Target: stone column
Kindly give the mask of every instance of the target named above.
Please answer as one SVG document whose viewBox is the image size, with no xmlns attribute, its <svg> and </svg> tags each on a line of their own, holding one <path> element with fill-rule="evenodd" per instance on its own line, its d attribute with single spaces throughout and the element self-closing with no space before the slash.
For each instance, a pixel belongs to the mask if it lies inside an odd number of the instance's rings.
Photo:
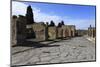
<svg viewBox="0 0 100 67">
<path fill-rule="evenodd" d="M 17 35 L 16 31 L 17 31 L 16 23 L 17 19 L 17 16 L 13 16 L 11 19 L 11 46 L 15 46 L 17 43 L 16 37 Z"/>
</svg>

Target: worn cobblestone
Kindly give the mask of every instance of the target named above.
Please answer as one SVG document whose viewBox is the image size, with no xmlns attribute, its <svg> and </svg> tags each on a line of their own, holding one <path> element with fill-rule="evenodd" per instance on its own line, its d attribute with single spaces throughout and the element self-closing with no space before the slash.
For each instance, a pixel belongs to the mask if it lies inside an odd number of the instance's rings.
<svg viewBox="0 0 100 67">
<path fill-rule="evenodd" d="M 12 47 L 12 65 L 21 65 L 36 64 L 40 64 L 53 63 L 57 63 L 70 62 L 85 61 L 94 61 L 95 59 L 95 44 L 89 41 L 84 37 L 74 37 L 76 38 L 72 38 L 69 40 L 64 40 L 52 43 L 53 44 L 48 44 L 51 45 L 58 45 L 60 46 L 50 47 L 42 47 L 38 48 L 30 47 L 19 47 L 21 46 L 17 47 Z"/>
</svg>

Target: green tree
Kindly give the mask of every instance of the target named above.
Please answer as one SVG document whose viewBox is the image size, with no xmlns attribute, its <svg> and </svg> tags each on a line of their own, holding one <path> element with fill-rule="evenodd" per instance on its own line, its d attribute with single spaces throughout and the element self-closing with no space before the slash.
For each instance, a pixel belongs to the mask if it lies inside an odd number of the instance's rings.
<svg viewBox="0 0 100 67">
<path fill-rule="evenodd" d="M 63 19 L 61 22 L 61 25 L 65 25 Z"/>
<path fill-rule="evenodd" d="M 31 7 L 30 4 L 27 8 L 26 16 L 27 24 L 31 24 L 35 22 L 34 21 L 33 12 Z"/>
<path fill-rule="evenodd" d="M 53 21 L 52 19 L 49 26 L 55 26 L 55 23 Z"/>
<path fill-rule="evenodd" d="M 58 27 L 61 27 L 62 26 L 61 23 L 58 23 Z"/>
</svg>

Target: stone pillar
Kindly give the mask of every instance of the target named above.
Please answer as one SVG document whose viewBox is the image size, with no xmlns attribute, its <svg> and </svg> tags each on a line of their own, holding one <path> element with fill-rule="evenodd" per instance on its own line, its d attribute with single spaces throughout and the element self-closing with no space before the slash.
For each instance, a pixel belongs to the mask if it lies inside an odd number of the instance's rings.
<svg viewBox="0 0 100 67">
<path fill-rule="evenodd" d="M 16 28 L 17 30 L 16 26 L 17 16 L 13 16 L 11 19 L 11 46 L 15 46 L 17 44 L 16 35 L 17 37 Z"/>
<path fill-rule="evenodd" d="M 48 27 L 48 35 L 50 40 L 53 40 L 57 38 L 57 28 L 55 27 Z"/>
<path fill-rule="evenodd" d="M 57 38 L 63 38 L 63 31 L 62 27 L 57 27 Z"/>
<path fill-rule="evenodd" d="M 26 38 L 26 20 L 25 16 L 19 15 L 19 16 L 16 22 L 16 27 L 17 29 L 16 30 L 17 36 L 16 37 L 18 46 L 19 44 L 23 44 L 25 42 Z"/>
<path fill-rule="evenodd" d="M 34 23 L 32 26 L 32 28 L 34 32 L 36 37 L 36 41 L 42 41 L 47 40 L 47 29 L 45 24 L 38 23 Z"/>
<path fill-rule="evenodd" d="M 45 28 L 46 32 L 45 30 L 46 35 L 46 39 L 47 41 L 49 37 L 48 32 L 49 23 L 47 21 L 46 23 L 46 28 L 45 26 L 46 30 Z"/>
</svg>

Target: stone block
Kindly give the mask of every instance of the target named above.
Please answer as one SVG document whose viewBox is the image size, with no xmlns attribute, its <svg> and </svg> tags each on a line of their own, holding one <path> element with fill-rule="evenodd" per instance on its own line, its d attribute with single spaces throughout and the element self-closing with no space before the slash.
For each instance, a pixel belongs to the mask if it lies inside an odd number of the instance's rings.
<svg viewBox="0 0 100 67">
<path fill-rule="evenodd" d="M 48 36 L 50 40 L 53 40 L 57 38 L 57 28 L 55 27 L 48 27 Z"/>
</svg>

